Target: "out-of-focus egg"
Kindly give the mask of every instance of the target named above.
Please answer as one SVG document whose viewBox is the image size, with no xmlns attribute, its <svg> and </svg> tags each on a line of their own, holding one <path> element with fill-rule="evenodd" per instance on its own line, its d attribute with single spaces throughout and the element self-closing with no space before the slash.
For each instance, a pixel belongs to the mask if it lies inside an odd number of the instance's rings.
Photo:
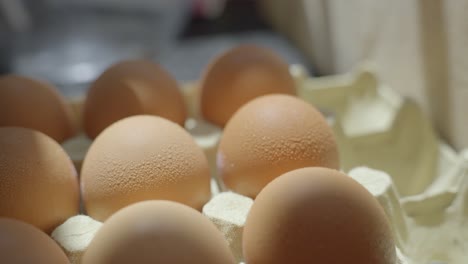
<svg viewBox="0 0 468 264">
<path fill-rule="evenodd" d="M 182 127 L 168 120 L 159 117 L 146 115 L 129 117 L 115 123 L 103 131 L 92 144 L 84 160 L 81 177 L 83 200 L 88 214 L 95 219 L 102 221 L 116 211 L 132 203 L 145 200 L 162 199 L 176 201 L 201 210 L 202 206 L 210 199 L 210 174 L 207 160 L 202 150 Z"/>
<path fill-rule="evenodd" d="M 182 94 L 177 83 L 170 74 L 161 67 L 153 62 L 141 60 L 130 60 L 121 62 L 114 65 L 109 68 L 93 83 L 88 92 L 84 107 L 84 128 L 87 135 L 93 139 L 103 130 L 108 126 L 121 119 L 129 116 L 146 114 L 160 116 L 182 125 L 184 124 L 187 114 Z"/>
<path fill-rule="evenodd" d="M 83 258 L 83 264 L 102 264 L 137 263 L 141 264 L 160 263 L 183 264 L 187 263 L 222 264 L 236 263 L 223 236 L 212 223 L 199 212 L 187 206 L 169 201 L 146 201 L 131 205 L 117 212 L 106 221 L 89 246 Z"/>
<path fill-rule="evenodd" d="M 72 162 L 60 145 L 51 138 L 40 132 L 31 129 L 11 127 L 0 127 L 0 217 L 8 217 L 18 219 L 31 224 L 48 233 L 67 219 L 79 213 L 79 183 L 76 171 Z"/>
<path fill-rule="evenodd" d="M 201 95 L 200 102 L 202 115 L 207 120 L 219 126 L 223 127 L 234 113 L 238 109 L 244 104 L 256 97 L 263 95 L 277 93 L 289 94 L 294 95 L 296 92 L 295 83 L 289 72 L 288 64 L 284 61 L 275 53 L 267 48 L 248 44 L 240 45 L 222 54 L 211 63 L 204 74 L 201 83 Z"/>
<path fill-rule="evenodd" d="M 59 142 L 61 142 L 75 134 L 76 127 L 74 127 L 71 110 L 57 90 L 49 84 L 21 76 L 13 75 L 0 76 L 0 126 L 12 126 L 29 128 L 41 131 Z"/>
<path fill-rule="evenodd" d="M 253 264 L 316 263 L 338 264 L 345 263 L 374 264 L 396 264 L 396 258 L 395 246 L 390 226 L 383 210 L 376 199 L 362 186 L 346 175 L 335 170 L 325 168 L 311 167 L 294 170 L 287 173 L 274 180 L 263 189 L 257 197 L 248 215 L 243 235 L 243 249 L 246 263 Z"/>
<path fill-rule="evenodd" d="M 224 183 L 231 190 L 250 197 L 255 197 L 265 185 L 275 178 L 286 172 L 294 169 L 312 166 L 326 167 L 339 169 L 339 160 L 337 146 L 331 129 L 322 115 L 311 105 L 296 97 L 285 95 L 266 95 L 253 100 L 238 110 L 225 127 L 218 150 L 217 157 L 218 172 Z"/>
<path fill-rule="evenodd" d="M 31 225 L 17 220 L 6 218 L 0 218 L 0 262 L 3 264 L 52 264 L 63 264 L 70 263 L 64 252 L 61 249 L 48 235 Z"/>
</svg>

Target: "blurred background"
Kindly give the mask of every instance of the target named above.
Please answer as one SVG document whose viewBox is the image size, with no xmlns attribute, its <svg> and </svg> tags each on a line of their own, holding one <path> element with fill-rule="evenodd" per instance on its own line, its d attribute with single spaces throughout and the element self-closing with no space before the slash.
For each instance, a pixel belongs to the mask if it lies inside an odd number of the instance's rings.
<svg viewBox="0 0 468 264">
<path fill-rule="evenodd" d="M 245 42 L 261 44 L 272 48 L 279 53 L 291 64 L 300 63 L 314 76 L 346 73 L 365 61 L 373 64 L 380 81 L 385 83 L 401 94 L 415 100 L 432 120 L 440 136 L 452 145 L 460 149 L 468 146 L 468 123 L 464 115 L 468 110 L 468 76 L 465 70 L 468 64 L 468 54 L 465 50 L 468 42 L 468 24 L 465 19 L 468 12 L 468 0 L 398 0 L 392 1 L 378 0 L 135 0 L 0 0 L 0 73 L 14 72 L 50 81 L 56 85 L 68 96 L 81 95 L 89 85 L 107 66 L 116 61 L 129 58 L 149 58 L 163 65 L 180 81 L 196 80 L 208 62 L 217 54 L 237 44 Z"/>
<path fill-rule="evenodd" d="M 214 56 L 240 43 L 255 43 L 272 48 L 279 53 L 290 63 L 308 64 L 300 50 L 295 47 L 293 43 L 273 29 L 262 14 L 260 2 L 251 0 L 77 0 L 1 0 L 1 18 L 0 37 L 2 46 L 0 50 L 0 69 L 2 73 L 13 72 L 47 80 L 55 84 L 68 96 L 81 95 L 90 83 L 112 63 L 128 58 L 149 58 L 161 64 L 180 81 L 188 81 L 198 79 L 203 69 Z"/>
</svg>

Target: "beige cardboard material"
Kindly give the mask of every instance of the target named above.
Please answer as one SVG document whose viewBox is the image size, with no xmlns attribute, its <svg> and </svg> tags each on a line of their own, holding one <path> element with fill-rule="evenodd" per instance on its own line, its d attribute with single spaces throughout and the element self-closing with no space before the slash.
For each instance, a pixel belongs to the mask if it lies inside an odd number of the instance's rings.
<svg viewBox="0 0 468 264">
<path fill-rule="evenodd" d="M 264 15 L 276 29 L 285 34 L 301 49 L 321 74 L 338 74 L 348 72 L 361 63 L 370 62 L 375 64 L 376 73 L 381 80 L 388 84 L 400 94 L 411 98 L 417 102 L 434 123 L 440 137 L 459 150 L 468 147 L 468 124 L 465 120 L 468 97 L 468 80 L 466 73 L 468 58 L 466 50 L 468 2 L 461 0 L 390 0 L 302 0 L 285 2 L 281 0 L 264 0 L 261 5 Z"/>
</svg>

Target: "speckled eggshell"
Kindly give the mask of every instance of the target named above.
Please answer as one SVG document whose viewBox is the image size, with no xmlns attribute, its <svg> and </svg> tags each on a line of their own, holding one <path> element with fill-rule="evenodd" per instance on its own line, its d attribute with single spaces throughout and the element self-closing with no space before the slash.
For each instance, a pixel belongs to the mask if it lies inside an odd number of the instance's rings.
<svg viewBox="0 0 468 264">
<path fill-rule="evenodd" d="M 65 100 L 54 87 L 47 83 L 22 76 L 14 75 L 5 75 L 0 77 L 0 127 L 7 126 L 14 126 L 34 129 L 43 132 L 57 141 L 62 142 L 75 134 L 76 130 L 73 123 L 72 115 L 72 111 L 65 101 Z"/>
<path fill-rule="evenodd" d="M 0 218 L 0 262 L 4 264 L 65 264 L 70 263 L 66 256 L 59 246 L 49 236 L 33 226 L 29 224 L 12 219 L 4 218 Z"/>
<path fill-rule="evenodd" d="M 67 219 L 79 213 L 79 183 L 76 171 L 72 162 L 66 153 L 56 141 L 42 133 L 31 129 L 10 127 L 0 127 L 0 217 L 6 217 L 18 219 L 31 224 L 48 233 Z"/>
<path fill-rule="evenodd" d="M 118 210 L 132 203 L 145 200 L 161 199 L 177 201 L 201 210 L 202 206 L 208 201 L 211 195 L 210 186 L 210 174 L 207 160 L 202 150 L 182 127 L 168 120 L 154 116 L 134 116 L 120 120 L 103 131 L 92 144 L 84 160 L 81 177 L 83 199 L 87 213 L 93 218 L 102 221 Z"/>
<path fill-rule="evenodd" d="M 136 115 L 154 115 L 163 117 L 179 124 L 183 125 L 187 116 L 187 111 L 184 103 L 182 94 L 175 79 L 165 70 L 157 64 L 149 61 L 139 60 L 130 60 L 117 63 L 109 68 L 93 83 L 88 91 L 84 107 L 84 113 L 83 118 L 85 132 L 90 138 L 94 139 L 100 132 L 113 123 L 125 117 Z"/>
<path fill-rule="evenodd" d="M 131 205 L 117 212 L 106 221 L 89 246 L 83 258 L 83 264 L 121 264 L 134 263 L 145 264 L 160 263 L 183 264 L 187 263 L 214 264 L 235 264 L 234 258 L 223 236 L 212 223 L 199 212 L 187 206 L 178 203 L 167 201 L 146 201 Z"/>
<path fill-rule="evenodd" d="M 218 174 L 228 189 L 250 197 L 255 197 L 265 185 L 275 178 L 286 172 L 294 169 L 312 166 L 328 167 L 335 169 L 339 169 L 339 160 L 337 147 L 332 130 L 328 125 L 322 114 L 311 105 L 296 97 L 285 95 L 267 95 L 252 100 L 236 112 L 225 128 L 218 148 L 217 159 Z"/>
<path fill-rule="evenodd" d="M 227 51 L 214 59 L 207 68 L 201 81 L 201 93 L 200 104 L 203 117 L 207 120 L 219 126 L 223 127 L 234 113 L 238 109 L 244 104 L 257 97 L 265 94 L 280 93 L 294 95 L 296 92 L 295 83 L 289 72 L 289 66 L 282 58 L 273 51 L 264 47 L 248 44 L 243 44 Z"/>
<path fill-rule="evenodd" d="M 287 173 L 274 180 L 263 189 L 257 197 L 248 215 L 243 235 L 243 249 L 246 263 L 253 264 L 314 263 L 340 264 L 347 263 L 372 264 L 396 264 L 396 254 L 394 242 L 390 226 L 383 210 L 376 199 L 362 186 L 351 178 L 336 170 L 315 167 L 298 169 Z"/>
</svg>

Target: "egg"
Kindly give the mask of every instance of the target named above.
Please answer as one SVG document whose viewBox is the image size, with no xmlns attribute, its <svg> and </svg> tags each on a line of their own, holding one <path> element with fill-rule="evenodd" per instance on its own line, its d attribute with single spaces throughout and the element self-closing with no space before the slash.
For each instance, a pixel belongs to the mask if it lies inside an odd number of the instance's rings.
<svg viewBox="0 0 468 264">
<path fill-rule="evenodd" d="M 396 253 L 390 225 L 382 208 L 377 201 L 366 189 L 351 178 L 341 172 L 326 168 L 310 167 L 295 170 L 284 174 L 271 182 L 258 195 L 248 215 L 243 234 L 243 250 L 246 263 L 254 264 L 313 263 L 340 264 L 345 263 L 374 264 L 396 264 Z"/>
<path fill-rule="evenodd" d="M 76 129 L 73 122 L 72 113 L 70 107 L 66 104 L 65 100 L 54 87 L 47 83 L 21 76 L 12 74 L 8 75 L 0 76 L 0 127 L 7 126 L 14 126 L 34 129 L 43 132 L 57 141 L 61 142 L 69 138 L 75 134 Z"/>
<path fill-rule="evenodd" d="M 207 160 L 202 150 L 195 142 L 188 132 L 175 123 L 160 117 L 144 115 L 125 118 L 108 127 L 95 139 L 87 153 L 84 160 L 81 173 L 82 195 L 87 213 L 95 219 L 102 221 L 118 210 L 132 203 L 145 200 L 161 199 L 177 201 L 201 210 L 202 206 L 211 198 L 210 183 L 210 174 Z"/>
<path fill-rule="evenodd" d="M 169 73 L 157 64 L 149 61 L 141 60 L 131 60 L 120 62 L 112 66 L 99 76 L 89 89 L 87 95 L 84 106 L 83 121 L 86 134 L 93 139 L 103 130 L 108 126 L 121 119 L 129 116 L 146 114 L 160 116 L 182 125 L 184 124 L 187 114 L 182 94 L 177 83 Z"/>
<path fill-rule="evenodd" d="M 249 101 L 259 96 L 267 94 L 280 93 L 294 95 L 296 92 L 295 83 L 289 71 L 288 64 L 272 50 L 264 47 L 248 44 L 244 44 L 227 51 L 214 59 L 207 68 L 202 78 L 200 86 L 200 104 L 202 116 L 207 120 L 219 126 L 224 127 L 227 122 L 237 109 Z"/>
<path fill-rule="evenodd" d="M 322 115 L 311 105 L 296 97 L 285 95 L 267 95 L 255 99 L 246 104 L 238 110 L 226 125 L 218 147 L 217 160 L 218 175 L 222 180 L 227 188 L 244 195 L 251 197 L 255 197 L 265 185 L 275 178 L 288 171 L 299 168 L 313 166 L 329 167 L 335 169 L 339 169 L 339 162 L 338 151 L 333 132 Z"/>
<path fill-rule="evenodd" d="M 72 162 L 60 145 L 55 141 L 41 132 L 25 128 L 11 127 L 0 127 L 0 217 L 6 217 L 18 219 L 31 224 L 48 233 L 67 219 L 79 213 L 79 183 L 76 171 Z"/>
<path fill-rule="evenodd" d="M 146 201 L 131 205 L 117 212 L 106 221 L 89 246 L 83 257 L 83 264 L 118 264 L 137 263 L 141 264 L 160 263 L 183 264 L 187 263 L 220 264 L 235 264 L 234 258 L 223 236 L 212 223 L 199 212 L 185 205 L 169 201 Z"/>
<path fill-rule="evenodd" d="M 0 262 L 4 264 L 48 264 L 52 263 L 57 264 L 63 264 L 70 263 L 67 257 L 58 245 L 48 236 L 40 230 L 29 224 L 9 218 L 0 218 Z"/>
</svg>

